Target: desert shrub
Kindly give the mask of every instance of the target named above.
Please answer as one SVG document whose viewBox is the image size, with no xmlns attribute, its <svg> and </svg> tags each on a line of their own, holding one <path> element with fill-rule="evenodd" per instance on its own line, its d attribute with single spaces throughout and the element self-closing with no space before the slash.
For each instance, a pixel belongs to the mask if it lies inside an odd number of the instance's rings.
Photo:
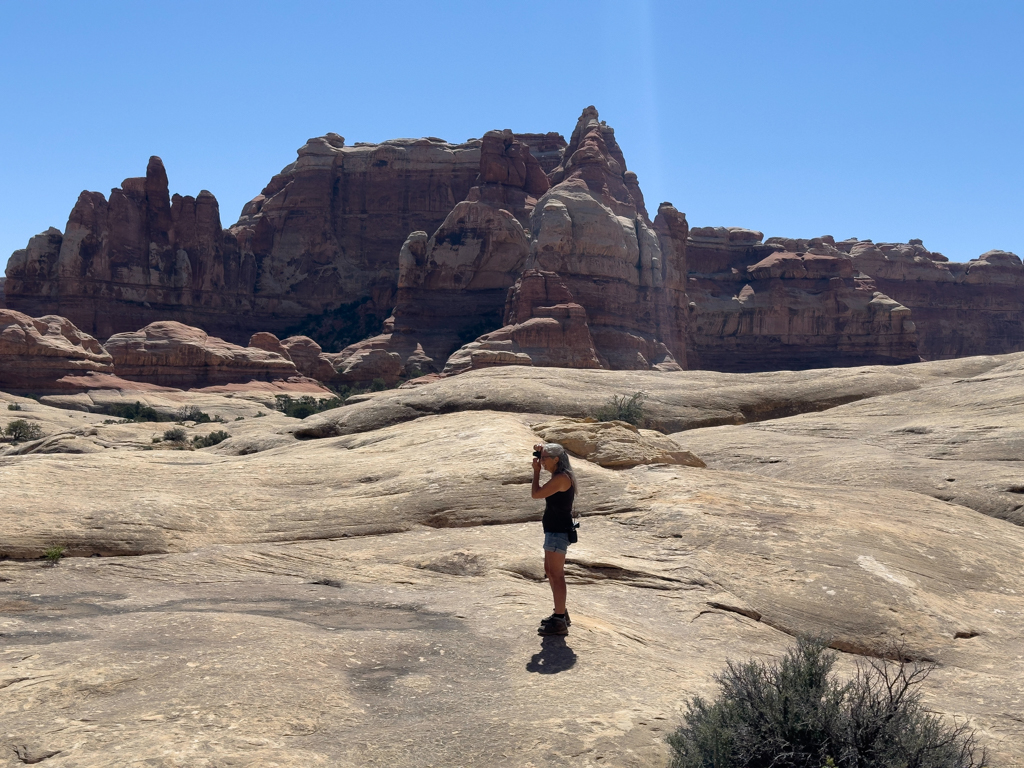
<svg viewBox="0 0 1024 768">
<path fill-rule="evenodd" d="M 186 430 L 180 427 L 174 427 L 165 431 L 163 435 L 163 440 L 170 442 L 183 442 L 187 439 L 187 434 Z"/>
<path fill-rule="evenodd" d="M 921 707 L 919 688 L 934 666 L 879 660 L 860 665 L 854 679 L 842 685 L 832 671 L 836 657 L 821 640 L 802 639 L 778 662 L 730 663 L 717 680 L 721 690 L 719 698 L 711 704 L 696 696 L 688 702 L 684 725 L 667 738 L 672 751 L 671 768 L 821 768 L 826 765 L 841 768 L 982 768 L 988 764 L 986 751 L 977 747 L 975 735 L 966 722 L 947 724 Z"/>
<path fill-rule="evenodd" d="M 12 402 L 7 405 L 7 409 L 11 411 L 22 411 L 22 406 L 18 403 Z"/>
<path fill-rule="evenodd" d="M 302 419 L 314 414 L 342 406 L 344 401 L 339 398 L 319 399 L 308 395 L 295 399 L 285 395 L 277 395 L 276 400 L 276 408 L 287 416 Z"/>
<path fill-rule="evenodd" d="M 378 377 L 378 378 L 373 379 L 369 387 L 369 391 L 377 392 L 378 391 L 383 391 L 389 388 L 386 382 L 383 378 Z"/>
<path fill-rule="evenodd" d="M 15 443 L 40 439 L 43 435 L 42 429 L 40 425 L 26 421 L 22 419 L 18 419 L 8 423 L 4 430 L 3 434 L 10 438 Z"/>
<path fill-rule="evenodd" d="M 200 449 L 216 445 L 231 437 L 228 433 L 222 430 L 219 430 L 204 436 L 194 436 L 192 440 L 192 444 L 194 448 Z"/>
<path fill-rule="evenodd" d="M 615 420 L 624 421 L 639 427 L 643 425 L 645 417 L 645 411 L 644 404 L 648 395 L 644 392 L 639 391 L 631 395 L 612 396 L 608 404 L 599 409 L 594 416 L 600 421 L 611 421 Z"/>
<path fill-rule="evenodd" d="M 111 421 L 108 423 L 151 422 L 172 421 L 171 416 L 161 414 L 151 407 L 143 404 L 139 400 L 132 403 L 113 403 L 104 407 L 102 411 L 123 421 L 117 422 Z"/>
<path fill-rule="evenodd" d="M 218 415 L 212 416 L 202 411 L 198 406 L 185 406 L 177 410 L 174 420 L 180 423 L 190 421 L 200 424 L 207 423 L 226 423 L 225 419 Z"/>
<path fill-rule="evenodd" d="M 63 557 L 66 551 L 66 547 L 62 545 L 54 545 L 44 550 L 44 556 L 47 562 L 51 566 L 56 566 Z"/>
<path fill-rule="evenodd" d="M 327 386 L 341 401 L 345 401 L 349 397 L 360 392 L 358 388 L 347 384 L 333 385 L 328 384 Z"/>
</svg>

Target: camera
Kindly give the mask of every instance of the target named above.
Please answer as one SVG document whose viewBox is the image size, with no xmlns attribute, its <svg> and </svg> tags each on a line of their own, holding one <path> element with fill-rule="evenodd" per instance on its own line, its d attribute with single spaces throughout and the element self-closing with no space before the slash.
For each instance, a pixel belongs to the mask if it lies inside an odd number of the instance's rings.
<svg viewBox="0 0 1024 768">
<path fill-rule="evenodd" d="M 533 451 L 533 456 L 538 459 L 540 459 L 542 454 L 542 452 L 538 450 L 534 450 L 536 451 Z"/>
</svg>

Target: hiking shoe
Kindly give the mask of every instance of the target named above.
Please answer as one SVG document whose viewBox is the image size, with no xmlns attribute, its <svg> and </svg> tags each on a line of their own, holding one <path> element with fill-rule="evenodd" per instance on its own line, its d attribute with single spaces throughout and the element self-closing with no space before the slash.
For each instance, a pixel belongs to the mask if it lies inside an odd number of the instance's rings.
<svg viewBox="0 0 1024 768">
<path fill-rule="evenodd" d="M 553 621 L 558 618 L 554 613 L 552 615 L 541 620 L 540 624 L 542 626 Z M 567 610 L 566 609 L 564 621 L 567 627 L 571 625 L 571 619 Z"/>
<path fill-rule="evenodd" d="M 538 630 L 538 634 L 543 636 L 560 635 L 567 635 L 569 630 L 567 619 L 552 616 L 550 621 L 543 622 Z"/>
</svg>

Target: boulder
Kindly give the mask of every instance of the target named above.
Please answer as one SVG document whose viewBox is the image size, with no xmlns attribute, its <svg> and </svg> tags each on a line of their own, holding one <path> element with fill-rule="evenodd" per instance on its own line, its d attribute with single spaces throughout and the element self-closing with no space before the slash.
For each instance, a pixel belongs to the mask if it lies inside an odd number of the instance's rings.
<svg viewBox="0 0 1024 768">
<path fill-rule="evenodd" d="M 59 381 L 64 377 L 92 372 L 108 373 L 113 371 L 113 358 L 96 339 L 80 330 L 66 318 L 51 315 L 33 318 L 11 309 L 0 309 L 0 389 L 7 392 L 41 394 L 69 389 Z"/>
<path fill-rule="evenodd" d="M 135 332 L 116 334 L 108 339 L 104 347 L 111 357 L 117 374 L 126 379 L 185 389 L 189 388 L 283 379 L 300 375 L 294 363 L 277 353 L 254 347 L 240 347 L 209 335 L 202 330 L 173 321 L 158 321 Z"/>
<path fill-rule="evenodd" d="M 572 454 L 604 467 L 621 469 L 646 464 L 664 464 L 703 467 L 707 465 L 690 451 L 681 450 L 678 444 L 671 439 L 654 430 L 642 430 L 633 425 L 623 421 L 600 422 L 593 419 L 576 419 L 563 418 L 532 425 L 532 429 L 543 442 L 560 444 Z"/>
<path fill-rule="evenodd" d="M 327 356 L 335 367 L 335 377 L 340 383 L 363 385 L 371 383 L 376 379 L 382 379 L 387 385 L 395 385 L 403 372 L 403 362 L 399 354 L 382 349 L 364 348 L 347 355 Z"/>
<path fill-rule="evenodd" d="M 334 376 L 334 369 L 330 362 L 325 356 L 321 347 L 312 339 L 306 336 L 292 336 L 280 341 L 281 345 L 287 354 L 285 356 L 293 361 L 302 375 L 323 382 L 329 382 Z"/>
<path fill-rule="evenodd" d="M 268 332 L 258 332 L 250 338 L 248 346 L 251 348 L 259 349 L 279 355 L 287 360 L 291 361 L 291 357 L 287 350 L 276 335 Z"/>
<path fill-rule="evenodd" d="M 258 332 L 251 337 L 248 346 L 277 354 L 294 363 L 299 373 L 303 376 L 326 383 L 335 377 L 335 371 L 329 359 L 323 354 L 322 349 L 315 341 L 305 336 L 294 336 L 281 340 L 273 334 L 266 332 Z"/>
</svg>

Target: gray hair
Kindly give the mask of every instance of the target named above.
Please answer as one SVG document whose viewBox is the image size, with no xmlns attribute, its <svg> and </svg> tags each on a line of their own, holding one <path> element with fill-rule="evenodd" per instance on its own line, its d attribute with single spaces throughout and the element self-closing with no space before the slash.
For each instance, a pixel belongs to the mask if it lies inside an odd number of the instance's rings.
<svg viewBox="0 0 1024 768">
<path fill-rule="evenodd" d="M 571 481 L 574 492 L 578 492 L 578 487 L 574 472 L 571 465 L 568 453 L 562 445 L 555 443 L 545 443 L 542 447 L 543 455 L 558 459 L 558 463 L 556 468 L 554 474 L 561 472 L 567 475 Z"/>
</svg>

